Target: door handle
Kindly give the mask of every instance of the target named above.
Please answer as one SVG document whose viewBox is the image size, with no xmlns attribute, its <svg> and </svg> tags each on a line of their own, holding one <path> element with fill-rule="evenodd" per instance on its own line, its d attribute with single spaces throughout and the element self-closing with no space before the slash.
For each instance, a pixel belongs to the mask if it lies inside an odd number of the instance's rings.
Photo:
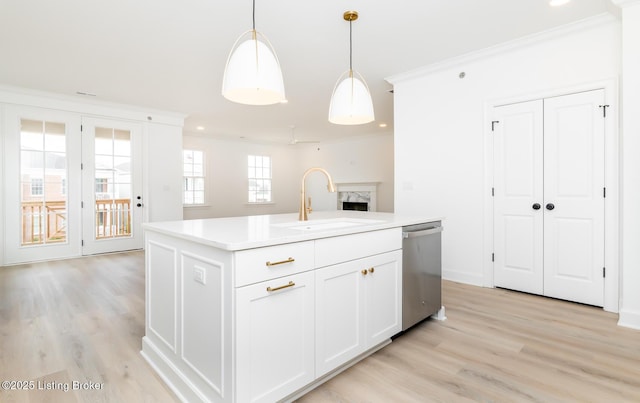
<svg viewBox="0 0 640 403">
<path fill-rule="evenodd" d="M 542 207 L 541 206 L 539 203 L 534 203 L 532 206 L 532 207 L 534 210 L 538 210 Z"/>
<path fill-rule="evenodd" d="M 402 234 L 403 238 L 411 238 L 429 235 L 435 234 L 443 231 L 443 227 L 434 227 L 423 230 L 417 231 L 415 231 L 403 232 Z"/>
<path fill-rule="evenodd" d="M 555 207 L 556 206 L 552 203 L 547 203 L 549 204 L 545 204 L 547 205 L 545 206 L 547 210 L 553 210 Z"/>
</svg>

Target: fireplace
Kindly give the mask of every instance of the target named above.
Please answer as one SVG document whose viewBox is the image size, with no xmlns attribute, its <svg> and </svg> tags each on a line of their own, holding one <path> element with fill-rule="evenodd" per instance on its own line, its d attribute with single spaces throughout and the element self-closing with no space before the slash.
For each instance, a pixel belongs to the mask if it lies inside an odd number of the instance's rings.
<svg viewBox="0 0 640 403">
<path fill-rule="evenodd" d="M 377 182 L 368 182 L 366 183 L 338 183 L 337 186 L 337 206 L 338 210 L 365 211 L 376 211 L 376 200 Z"/>
<path fill-rule="evenodd" d="M 370 203 L 366 202 L 342 202 L 342 210 L 361 211 L 369 211 L 368 204 Z"/>
</svg>

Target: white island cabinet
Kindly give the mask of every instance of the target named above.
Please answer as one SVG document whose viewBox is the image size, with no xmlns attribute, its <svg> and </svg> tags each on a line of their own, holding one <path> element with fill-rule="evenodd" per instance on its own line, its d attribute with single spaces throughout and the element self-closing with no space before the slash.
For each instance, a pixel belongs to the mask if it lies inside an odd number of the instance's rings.
<svg viewBox="0 0 640 403">
<path fill-rule="evenodd" d="M 401 235 L 400 228 L 331 238 L 316 241 L 317 260 L 320 265 L 335 263 L 318 269 L 315 273 L 316 285 L 316 376 L 321 376 L 387 340 L 401 330 L 401 265 L 402 259 L 401 248 Z M 336 259 L 331 250 L 337 250 L 349 256 L 342 256 Z"/>
<path fill-rule="evenodd" d="M 146 326 L 141 353 L 183 402 L 271 402 L 293 399 L 343 369 L 389 343 L 392 336 L 401 330 L 402 226 L 435 220 L 431 218 L 402 218 L 389 213 L 335 212 L 331 215 L 314 213 L 310 222 L 298 223 L 294 214 L 153 223 L 145 225 L 146 253 Z"/>
</svg>

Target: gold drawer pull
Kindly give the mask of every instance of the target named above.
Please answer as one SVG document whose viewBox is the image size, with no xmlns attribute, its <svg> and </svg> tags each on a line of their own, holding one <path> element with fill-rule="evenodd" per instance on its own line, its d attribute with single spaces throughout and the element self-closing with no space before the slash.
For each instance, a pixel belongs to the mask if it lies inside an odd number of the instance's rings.
<svg viewBox="0 0 640 403">
<path fill-rule="evenodd" d="M 286 288 L 295 286 L 295 284 L 293 281 L 289 281 L 289 283 L 285 285 L 273 288 L 272 287 L 268 287 L 265 289 L 269 292 L 271 292 L 279 290 Z"/>
<path fill-rule="evenodd" d="M 294 258 L 290 257 L 287 259 L 282 261 L 274 262 L 267 261 L 266 264 L 266 266 L 271 267 L 269 266 L 274 266 L 282 264 L 294 262 L 295 260 Z"/>
<path fill-rule="evenodd" d="M 368 273 L 366 269 L 362 269 L 364 270 L 361 270 L 361 272 L 363 275 L 367 275 L 367 273 Z"/>
<path fill-rule="evenodd" d="M 374 271 L 375 271 L 373 267 L 372 267 L 368 269 L 369 273 L 374 273 Z"/>
</svg>

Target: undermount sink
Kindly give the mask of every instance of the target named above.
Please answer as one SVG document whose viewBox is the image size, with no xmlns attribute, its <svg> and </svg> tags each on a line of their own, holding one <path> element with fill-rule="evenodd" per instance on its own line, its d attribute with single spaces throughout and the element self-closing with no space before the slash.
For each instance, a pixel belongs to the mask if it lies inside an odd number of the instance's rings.
<svg viewBox="0 0 640 403">
<path fill-rule="evenodd" d="M 341 218 L 334 219 L 329 219 L 291 222 L 278 224 L 272 226 L 305 231 L 336 229 L 370 224 L 374 224 L 382 222 L 382 220 Z"/>
</svg>

